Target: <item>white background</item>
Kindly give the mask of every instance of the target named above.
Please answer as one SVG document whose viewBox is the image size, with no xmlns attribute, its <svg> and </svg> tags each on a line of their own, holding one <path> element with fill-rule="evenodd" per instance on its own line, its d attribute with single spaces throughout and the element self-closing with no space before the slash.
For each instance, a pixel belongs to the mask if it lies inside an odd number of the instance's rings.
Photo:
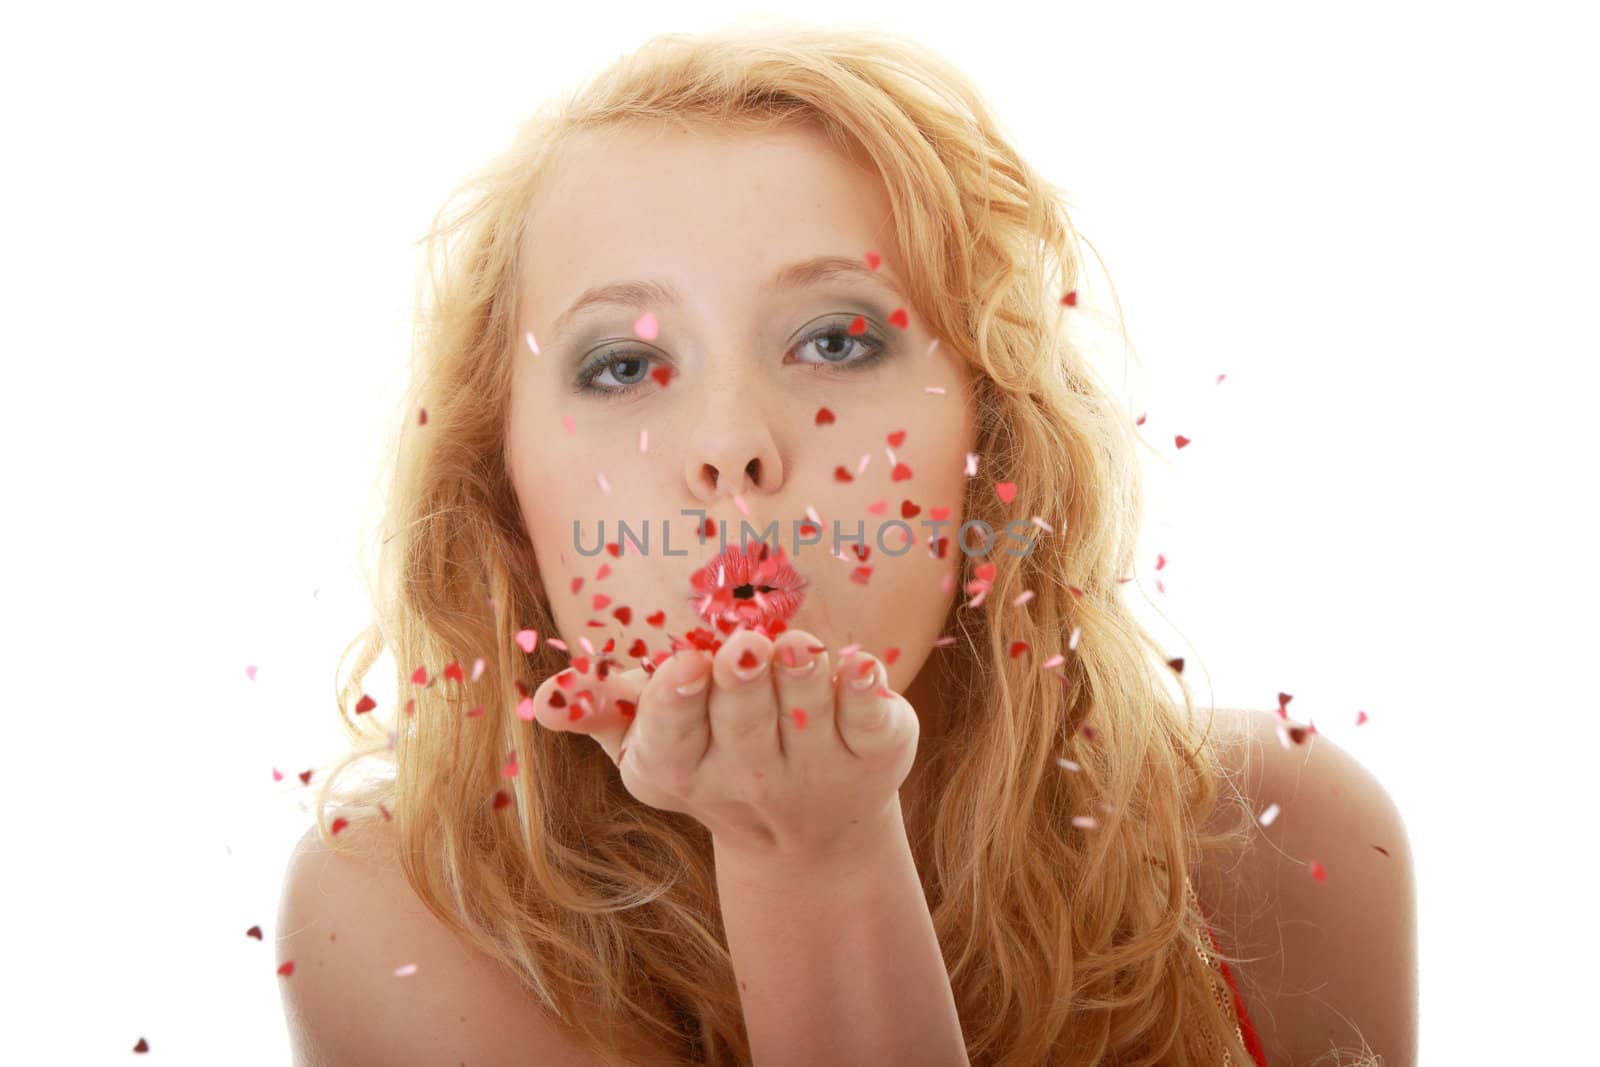
<svg viewBox="0 0 1600 1067">
<path fill-rule="evenodd" d="M 907 31 L 968 71 L 1031 163 L 1072 194 L 1077 224 L 1105 257 L 1138 349 L 1153 493 L 1141 584 L 1204 700 L 1266 709 L 1290 691 L 1293 710 L 1374 770 L 1406 813 L 1420 877 L 1424 1063 L 1536 1062 L 1575 1049 L 1590 1014 L 1592 820 L 1594 537 L 1595 298 L 1594 35 L 1578 8 L 1396 4 L 956 6 L 854 2 L 808 4 L 806 18 Z M 658 31 L 717 28 L 742 9 L 705 3 L 665 16 L 658 5 L 366 5 L 36 5 L 10 14 L 0 38 L 4 125 L 4 308 L 8 708 L 3 784 L 11 823 L 5 1057 L 11 1063 L 119 1063 L 141 1036 L 166 1064 L 287 1063 L 272 942 L 282 863 L 310 814 L 296 773 L 335 751 L 334 659 L 367 617 L 359 567 L 382 439 L 404 377 L 417 240 L 450 188 L 505 144 L 522 116 Z"/>
</svg>

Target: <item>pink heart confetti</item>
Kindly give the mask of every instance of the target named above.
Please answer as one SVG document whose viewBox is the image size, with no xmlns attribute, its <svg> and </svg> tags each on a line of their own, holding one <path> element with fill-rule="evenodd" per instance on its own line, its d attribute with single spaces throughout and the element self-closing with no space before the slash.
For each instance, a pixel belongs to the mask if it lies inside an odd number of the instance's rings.
<svg viewBox="0 0 1600 1067">
<path fill-rule="evenodd" d="M 526 653 L 532 653 L 537 646 L 538 638 L 537 632 L 531 629 L 524 629 L 515 634 L 515 640 L 518 646 Z"/>
<path fill-rule="evenodd" d="M 1270 804 L 1260 815 L 1258 819 L 1259 824 L 1264 827 L 1269 827 L 1276 819 L 1280 813 L 1280 806 L 1275 802 Z"/>
<path fill-rule="evenodd" d="M 865 252 L 865 260 L 871 270 L 877 271 L 881 262 L 881 257 L 877 252 L 871 251 Z"/>
<path fill-rule="evenodd" d="M 969 477 L 973 477 L 976 475 L 979 455 L 975 453 L 966 453 L 965 474 Z"/>
<path fill-rule="evenodd" d="M 575 432 L 573 420 L 570 415 L 562 415 L 562 422 L 566 432 L 569 434 L 574 434 Z"/>
<path fill-rule="evenodd" d="M 416 963 L 400 966 L 393 972 L 395 977 L 409 977 L 414 975 L 418 969 Z"/>
<path fill-rule="evenodd" d="M 244 668 L 249 679 L 253 682 L 256 678 L 257 669 L 253 664 Z"/>
<path fill-rule="evenodd" d="M 639 438 L 638 450 L 642 455 L 647 451 L 648 433 L 647 429 L 641 428 Z"/>
<path fill-rule="evenodd" d="M 931 519 L 936 522 L 940 522 L 947 521 L 950 517 L 952 510 L 949 506 L 942 507 L 930 507 L 929 512 Z"/>
<path fill-rule="evenodd" d="M 525 331 L 524 338 L 526 343 L 532 354 L 536 356 L 540 355 L 540 349 L 535 339 L 534 334 L 530 331 Z"/>
<path fill-rule="evenodd" d="M 881 515 L 885 513 L 887 509 L 888 503 L 887 498 L 882 498 L 867 507 L 867 511 L 872 514 Z"/>
<path fill-rule="evenodd" d="M 653 340 L 657 337 L 659 327 L 657 319 L 653 312 L 645 312 L 633 325 L 634 334 L 644 340 Z"/>
<path fill-rule="evenodd" d="M 1017 485 L 1012 482 L 996 483 L 995 490 L 997 495 L 1002 502 L 1009 504 L 1014 500 L 1017 492 Z"/>
</svg>

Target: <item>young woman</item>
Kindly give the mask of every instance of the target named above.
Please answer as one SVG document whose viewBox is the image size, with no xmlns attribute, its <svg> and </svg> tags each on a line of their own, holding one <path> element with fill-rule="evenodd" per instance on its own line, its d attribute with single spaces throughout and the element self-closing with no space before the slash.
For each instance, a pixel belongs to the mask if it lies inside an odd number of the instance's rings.
<svg viewBox="0 0 1600 1067">
<path fill-rule="evenodd" d="M 342 704 L 364 745 L 325 776 L 316 826 L 291 859 L 279 922 L 285 1005 L 301 1062 L 340 1064 L 1302 1064 L 1341 1045 L 1412 1063 L 1416 995 L 1410 864 L 1402 824 L 1381 787 L 1351 757 L 1273 712 L 1198 712 L 1187 687 L 1124 603 L 1142 514 L 1136 430 L 1066 334 L 1082 258 L 1061 198 L 1004 141 L 971 85 L 939 57 L 898 36 L 791 29 L 658 38 L 531 122 L 445 227 L 389 499 L 379 614 Z M 386 647 L 399 667 L 402 703 L 379 728 L 360 680 Z M 392 763 L 392 773 L 334 792 L 336 773 L 363 756 Z M 1281 802 L 1282 833 L 1264 834 L 1254 813 Z"/>
</svg>

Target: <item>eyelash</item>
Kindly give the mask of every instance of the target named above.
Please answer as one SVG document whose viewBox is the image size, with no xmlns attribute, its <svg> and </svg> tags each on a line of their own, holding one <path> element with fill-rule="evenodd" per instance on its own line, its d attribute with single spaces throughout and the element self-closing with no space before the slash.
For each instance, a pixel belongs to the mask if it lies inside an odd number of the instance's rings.
<svg viewBox="0 0 1600 1067">
<path fill-rule="evenodd" d="M 574 391 L 614 399 L 629 395 L 648 381 L 648 377 L 618 388 L 597 387 L 592 384 L 596 378 L 619 363 L 654 360 L 658 357 L 644 351 L 623 349 L 604 354 L 580 370 L 575 385 Z M 849 335 L 846 325 L 830 324 L 817 330 L 800 340 L 791 351 L 804 347 L 822 338 L 840 336 L 869 348 L 869 353 L 859 359 L 828 361 L 806 365 L 818 368 L 844 367 L 853 371 L 867 368 L 880 362 L 890 354 L 889 345 L 869 329 L 860 335 Z"/>
</svg>

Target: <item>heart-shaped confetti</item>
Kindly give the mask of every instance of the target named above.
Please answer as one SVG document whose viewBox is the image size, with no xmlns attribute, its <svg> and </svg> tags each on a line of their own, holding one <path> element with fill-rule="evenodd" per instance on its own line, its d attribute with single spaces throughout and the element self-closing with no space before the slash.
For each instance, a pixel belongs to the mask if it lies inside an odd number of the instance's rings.
<svg viewBox="0 0 1600 1067">
<path fill-rule="evenodd" d="M 902 462 L 896 464 L 893 469 L 891 477 L 893 482 L 897 482 L 909 479 L 913 476 L 912 469 L 906 464 Z"/>
<path fill-rule="evenodd" d="M 872 514 L 877 515 L 882 515 L 887 511 L 888 503 L 887 498 L 882 498 L 867 507 L 867 511 Z"/>
<path fill-rule="evenodd" d="M 837 420 L 834 414 L 828 407 L 823 407 L 818 409 L 815 415 L 815 424 L 819 426 L 833 424 Z"/>
<path fill-rule="evenodd" d="M 657 318 L 653 312 L 645 312 L 633 325 L 634 334 L 644 340 L 653 340 L 658 336 L 659 326 Z"/>
<path fill-rule="evenodd" d="M 881 262 L 881 256 L 872 250 L 865 253 L 865 260 L 871 270 L 877 271 Z"/>
<path fill-rule="evenodd" d="M 921 507 L 909 500 L 903 500 L 901 507 L 902 519 L 910 519 L 916 517 L 921 511 Z"/>
<path fill-rule="evenodd" d="M 671 372 L 670 368 L 664 367 L 656 367 L 650 371 L 650 376 L 658 382 L 663 387 L 667 386 L 671 377 Z"/>
<path fill-rule="evenodd" d="M 1016 496 L 1017 492 L 1017 485 L 1012 482 L 1004 482 L 995 484 L 995 490 L 997 495 L 1002 502 L 1008 504 L 1012 503 Z"/>
<path fill-rule="evenodd" d="M 665 621 L 665 612 L 660 610 L 646 617 L 646 622 L 653 627 L 659 628 L 663 626 Z"/>
<path fill-rule="evenodd" d="M 245 667 L 246 673 L 249 679 L 253 682 L 256 678 L 257 668 L 253 665 Z"/>
<path fill-rule="evenodd" d="M 909 321 L 907 311 L 903 308 L 898 308 L 889 316 L 889 320 L 892 324 L 901 329 L 907 329 Z"/>
<path fill-rule="evenodd" d="M 1176 448 L 1181 449 L 1185 447 L 1190 443 L 1191 440 L 1181 435 L 1177 435 L 1175 439 Z"/>
<path fill-rule="evenodd" d="M 846 331 L 848 335 L 855 337 L 865 334 L 867 328 L 865 320 L 863 316 L 857 315 L 849 324 Z"/>
<path fill-rule="evenodd" d="M 355 712 L 358 714 L 372 711 L 377 705 L 375 700 L 369 695 L 363 694 L 355 708 Z"/>
<path fill-rule="evenodd" d="M 906 431 L 902 429 L 889 434 L 887 440 L 891 447 L 899 448 L 902 445 L 906 437 Z"/>
<path fill-rule="evenodd" d="M 524 653 L 532 653 L 536 648 L 538 641 L 538 633 L 531 629 L 524 629 L 515 634 L 515 641 Z"/>
<path fill-rule="evenodd" d="M 836 467 L 834 473 L 835 480 L 839 482 L 848 483 L 854 480 L 853 476 L 848 469 L 841 465 Z"/>
<path fill-rule="evenodd" d="M 947 521 L 950 517 L 952 510 L 949 506 L 943 507 L 930 507 L 929 512 L 931 519 L 936 522 L 940 522 Z"/>
</svg>

